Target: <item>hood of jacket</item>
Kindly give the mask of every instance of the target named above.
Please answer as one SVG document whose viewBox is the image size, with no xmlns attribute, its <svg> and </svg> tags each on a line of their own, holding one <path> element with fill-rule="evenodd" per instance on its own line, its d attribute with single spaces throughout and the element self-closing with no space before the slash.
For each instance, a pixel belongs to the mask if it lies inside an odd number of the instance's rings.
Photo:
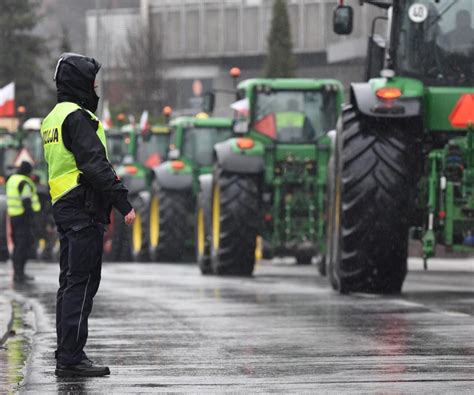
<svg viewBox="0 0 474 395">
<path fill-rule="evenodd" d="M 96 93 L 94 87 L 96 76 L 101 66 L 95 59 L 78 54 L 72 53 L 64 53 L 59 58 L 54 77 L 56 82 L 58 102 L 70 101 L 76 103 L 90 111 L 95 112 L 97 109 L 99 98 Z"/>
</svg>

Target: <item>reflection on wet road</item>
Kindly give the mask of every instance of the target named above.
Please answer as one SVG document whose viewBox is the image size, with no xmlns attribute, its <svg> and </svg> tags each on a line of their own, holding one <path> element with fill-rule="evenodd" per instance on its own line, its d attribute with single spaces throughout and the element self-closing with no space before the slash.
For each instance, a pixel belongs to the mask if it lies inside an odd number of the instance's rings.
<svg viewBox="0 0 474 395">
<path fill-rule="evenodd" d="M 341 296 L 330 290 L 326 280 L 317 276 L 315 267 L 297 267 L 293 265 L 265 263 L 259 266 L 253 279 L 236 279 L 199 276 L 196 266 L 186 265 L 107 264 L 104 269 L 103 280 L 92 314 L 87 354 L 96 362 L 110 364 L 111 377 L 96 379 L 56 379 L 53 374 L 54 326 L 54 299 L 57 283 L 57 265 L 30 264 L 37 279 L 35 286 L 22 293 L 31 299 L 38 315 L 38 326 L 23 393 L 70 391 L 101 393 L 125 393 L 165 391 L 214 392 L 362 392 L 468 392 L 474 388 L 474 319 L 473 315 L 474 277 L 473 272 L 415 271 L 410 273 L 403 296 L 387 297 L 364 295 Z"/>
</svg>

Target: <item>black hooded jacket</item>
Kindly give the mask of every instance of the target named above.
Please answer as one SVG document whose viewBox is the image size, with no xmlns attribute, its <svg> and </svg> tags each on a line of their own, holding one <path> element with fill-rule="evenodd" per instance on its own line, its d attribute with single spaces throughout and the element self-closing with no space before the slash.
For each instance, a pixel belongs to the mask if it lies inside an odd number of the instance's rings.
<svg viewBox="0 0 474 395">
<path fill-rule="evenodd" d="M 78 169 L 83 173 L 80 177 L 80 185 L 59 199 L 53 206 L 53 212 L 56 223 L 62 226 L 71 226 L 78 223 L 94 221 L 105 224 L 109 223 L 110 213 L 113 205 L 124 217 L 132 208 L 127 198 L 128 191 L 118 178 L 112 166 L 107 159 L 105 149 L 97 135 L 98 122 L 92 119 L 86 109 L 93 112 L 97 109 L 98 98 L 94 90 L 94 81 L 100 66 L 94 59 L 74 54 L 62 54 L 55 75 L 58 102 L 74 102 L 83 108 L 68 115 L 62 124 L 62 134 L 64 146 L 74 155 Z"/>
</svg>

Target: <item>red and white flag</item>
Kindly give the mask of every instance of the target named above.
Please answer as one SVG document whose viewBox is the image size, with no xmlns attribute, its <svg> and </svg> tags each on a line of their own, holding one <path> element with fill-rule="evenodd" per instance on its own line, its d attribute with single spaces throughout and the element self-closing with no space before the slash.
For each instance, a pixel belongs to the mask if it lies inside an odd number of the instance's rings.
<svg viewBox="0 0 474 395">
<path fill-rule="evenodd" d="M 102 123 L 105 130 L 108 130 L 112 128 L 113 127 L 113 123 L 109 107 L 108 99 L 104 103 L 103 108 L 102 119 Z"/>
<path fill-rule="evenodd" d="M 11 82 L 4 87 L 0 89 L 0 117 L 11 117 L 15 116 L 15 83 Z"/>
<path fill-rule="evenodd" d="M 147 131 L 150 127 L 149 121 L 148 118 L 148 112 L 146 109 L 142 114 L 140 118 L 140 131 Z"/>
</svg>

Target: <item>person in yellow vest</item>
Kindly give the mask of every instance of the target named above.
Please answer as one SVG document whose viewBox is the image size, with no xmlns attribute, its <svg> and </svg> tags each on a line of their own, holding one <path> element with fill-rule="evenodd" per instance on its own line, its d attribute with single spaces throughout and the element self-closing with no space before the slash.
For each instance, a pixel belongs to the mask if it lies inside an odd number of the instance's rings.
<svg viewBox="0 0 474 395">
<path fill-rule="evenodd" d="M 29 162 L 23 161 L 20 166 L 16 174 L 10 176 L 6 184 L 7 206 L 7 212 L 10 218 L 14 248 L 12 259 L 13 260 L 14 282 L 20 283 L 33 280 L 33 277 L 25 274 L 25 267 L 30 250 L 34 244 L 33 229 L 33 225 L 34 213 L 38 213 L 41 207 L 36 187 L 30 176 L 32 172 L 32 166 Z"/>
<path fill-rule="evenodd" d="M 95 59 L 72 53 L 61 54 L 57 64 L 54 78 L 57 87 L 58 103 L 42 122 L 41 131 L 45 158 L 48 165 L 48 174 L 53 214 L 58 229 L 60 242 L 60 270 L 56 309 L 56 323 L 57 341 L 55 374 L 62 377 L 77 376 L 104 376 L 110 374 L 109 367 L 94 365 L 84 351 L 88 335 L 88 318 L 92 309 L 93 299 L 98 289 L 101 277 L 103 236 L 113 206 L 123 215 L 126 224 L 131 225 L 135 217 L 135 212 L 128 200 L 128 191 L 117 176 L 107 157 L 106 139 L 103 126 L 95 114 L 99 99 L 96 93 L 96 76 L 101 66 Z"/>
</svg>

